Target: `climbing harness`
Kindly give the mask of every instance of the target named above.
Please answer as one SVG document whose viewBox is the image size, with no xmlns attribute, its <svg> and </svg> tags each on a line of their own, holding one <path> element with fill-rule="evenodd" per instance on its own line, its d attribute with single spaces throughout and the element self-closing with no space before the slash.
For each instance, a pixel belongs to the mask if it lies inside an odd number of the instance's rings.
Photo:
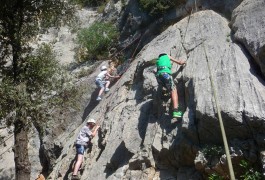
<svg viewBox="0 0 265 180">
<path fill-rule="evenodd" d="M 167 66 L 159 66 L 158 65 L 157 70 L 162 70 L 168 68 Z"/>
</svg>

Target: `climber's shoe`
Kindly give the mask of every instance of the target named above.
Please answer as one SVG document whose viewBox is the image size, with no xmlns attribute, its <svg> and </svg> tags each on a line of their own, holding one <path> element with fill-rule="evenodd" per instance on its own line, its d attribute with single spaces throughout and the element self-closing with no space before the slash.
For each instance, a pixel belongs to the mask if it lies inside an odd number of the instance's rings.
<svg viewBox="0 0 265 180">
<path fill-rule="evenodd" d="M 99 95 L 96 100 L 99 101 L 103 100 L 102 99 Z"/>
<path fill-rule="evenodd" d="M 79 180 L 80 178 L 79 179 L 78 175 L 72 175 L 72 176 L 71 180 Z"/>
<path fill-rule="evenodd" d="M 183 113 L 184 112 L 178 111 L 173 111 L 173 116 L 172 114 L 173 118 L 177 118 L 182 117 Z"/>
<path fill-rule="evenodd" d="M 108 92 L 110 89 L 109 88 L 105 88 L 105 92 Z"/>
<path fill-rule="evenodd" d="M 171 120 L 171 124 L 178 123 L 179 122 L 178 118 L 172 118 Z"/>
</svg>

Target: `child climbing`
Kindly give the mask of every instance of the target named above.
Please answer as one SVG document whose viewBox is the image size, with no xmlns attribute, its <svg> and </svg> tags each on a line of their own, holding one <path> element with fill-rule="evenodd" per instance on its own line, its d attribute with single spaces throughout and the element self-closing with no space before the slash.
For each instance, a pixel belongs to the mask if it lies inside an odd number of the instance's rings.
<svg viewBox="0 0 265 180">
<path fill-rule="evenodd" d="M 157 70 L 156 76 L 157 78 L 158 84 L 163 86 L 164 87 L 170 92 L 171 92 L 171 99 L 173 103 L 173 118 L 182 117 L 183 113 L 179 110 L 178 97 L 177 89 L 174 83 L 173 79 L 171 75 L 172 74 L 171 69 L 172 66 L 170 61 L 171 61 L 180 65 L 184 65 L 186 62 L 182 60 L 177 60 L 165 53 L 161 54 L 160 54 L 156 62 Z"/>
<path fill-rule="evenodd" d="M 87 122 L 87 123 L 80 131 L 76 140 L 76 148 L 77 158 L 75 163 L 73 172 L 72 176 L 72 180 L 79 180 L 79 178 L 77 174 L 80 167 L 83 161 L 84 153 L 86 149 L 88 146 L 88 144 L 90 141 L 96 134 L 100 126 L 96 125 L 96 123 L 94 119 L 89 119 Z"/>
<path fill-rule="evenodd" d="M 102 66 L 101 69 L 101 71 L 96 78 L 95 82 L 98 88 L 99 86 L 100 90 L 96 100 L 98 101 L 102 100 L 101 96 L 104 91 L 107 92 L 109 91 L 109 88 L 108 88 L 110 84 L 110 78 L 118 78 L 121 76 L 113 76 L 109 73 L 111 73 L 111 69 L 108 70 L 106 66 Z"/>
</svg>

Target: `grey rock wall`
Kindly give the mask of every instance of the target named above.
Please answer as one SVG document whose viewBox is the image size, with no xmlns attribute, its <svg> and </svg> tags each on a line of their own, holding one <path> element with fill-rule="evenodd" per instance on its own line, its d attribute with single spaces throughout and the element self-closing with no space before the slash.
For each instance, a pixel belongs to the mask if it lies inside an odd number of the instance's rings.
<svg viewBox="0 0 265 180">
<path fill-rule="evenodd" d="M 245 0 L 233 11 L 232 18 L 231 27 L 232 27 L 235 39 L 239 42 L 244 45 L 244 46 L 249 52 L 256 62 L 260 67 L 263 74 L 264 76 L 265 74 L 265 19 L 265 13 L 264 9 L 265 7 L 265 2 L 262 0 L 250 1 L 252 0 Z"/>
<path fill-rule="evenodd" d="M 13 127 L 7 128 L 4 123 L 1 123 L 0 132 L 0 138 L 1 136 L 0 145 L 0 173 L 1 171 L 0 179 L 14 179 L 15 177 L 15 164 L 13 160 L 14 158 L 14 154 L 12 150 L 13 144 L 14 146 L 14 141 L 13 132 L 14 128 Z"/>
<path fill-rule="evenodd" d="M 79 130 L 86 118 L 94 118 L 101 122 L 101 131 L 93 140 L 93 145 L 85 156 L 84 162 L 81 173 L 82 179 L 176 179 L 184 180 L 189 179 L 206 179 L 209 174 L 216 172 L 224 176 L 228 176 L 224 152 L 220 156 L 210 160 L 202 152 L 206 145 L 215 145 L 222 146 L 222 141 L 212 89 L 207 66 L 206 55 L 210 65 L 217 94 L 234 164 L 239 164 L 240 160 L 245 159 L 254 164 L 261 162 L 264 168 L 264 135 L 265 99 L 264 80 L 255 66 L 255 62 L 259 65 L 264 75 L 264 41 L 264 34 L 263 1 L 231 1 L 198 1 L 198 9 L 213 9 L 224 16 L 210 10 L 197 12 L 189 16 L 183 9 L 177 12 L 170 12 L 163 21 L 177 21 L 155 38 L 152 30 L 146 34 L 147 39 L 143 45 L 153 39 L 150 43 L 144 46 L 125 73 L 104 97 L 98 105 L 94 100 L 96 95 L 94 81 L 98 68 L 91 76 L 80 79 L 77 84 L 87 84 L 87 92 L 82 96 L 80 113 L 72 108 L 63 113 L 54 113 L 58 121 L 49 123 L 43 142 L 39 142 L 36 132 L 32 133 L 32 138 L 29 144 L 31 161 L 34 166 L 32 170 L 32 180 L 41 170 L 38 155 L 41 160 L 41 164 L 44 172 L 51 172 L 46 179 L 68 179 L 71 173 L 75 155 L 74 141 Z M 179 99 L 181 108 L 185 113 L 181 122 L 173 122 L 171 116 L 172 112 L 170 97 L 164 94 L 157 84 L 153 71 L 155 67 L 153 61 L 161 52 L 166 52 L 177 58 L 187 60 L 186 67 L 173 66 L 173 76 L 178 88 Z M 43 35 L 44 41 L 50 42 L 56 39 L 54 46 L 59 53 L 58 57 L 66 63 L 73 61 L 74 36 L 67 28 L 60 31 L 54 31 L 51 36 Z M 138 13 L 137 6 L 130 6 L 133 1 L 126 1 L 125 5 L 129 6 L 120 21 L 125 34 L 138 33 L 142 24 L 149 23 L 147 16 Z M 123 8 L 121 2 L 114 0 L 114 6 L 107 6 L 105 13 L 115 10 L 112 14 L 106 15 L 106 19 L 115 20 L 122 12 Z M 3 173 L 14 173 L 14 163 L 4 169 Z M 194 8 L 194 1 L 190 0 L 186 5 L 187 9 Z M 82 19 L 89 24 L 96 19 L 96 15 L 92 12 L 93 19 Z M 225 17 L 229 18 L 233 10 L 231 24 Z M 153 29 L 160 23 L 151 23 Z M 12 152 L 8 151 L 7 157 L 12 157 Z M 40 146 L 40 155 L 36 150 Z M 187 17 L 179 21 L 182 16 Z"/>
<path fill-rule="evenodd" d="M 263 150 L 264 144 L 263 138 L 264 134 L 265 98 L 264 80 L 256 73 L 247 51 L 232 40 L 228 21 L 218 14 L 212 11 L 201 11 L 186 18 L 168 28 L 143 48 L 126 72 L 99 104 L 88 116 L 101 121 L 101 132 L 93 141 L 91 152 L 87 154 L 81 179 L 171 179 L 204 179 L 208 173 L 219 172 L 224 176 L 228 176 L 225 161 L 225 154 L 221 157 L 211 166 L 203 165 L 203 160 L 194 161 L 202 147 L 207 144 L 222 145 L 222 141 L 213 94 L 208 72 L 206 56 L 210 64 L 215 87 L 217 91 L 224 123 L 232 155 L 232 161 L 238 163 L 241 159 L 246 158 L 254 163 L 259 163 L 258 154 Z M 162 52 L 166 52 L 178 58 L 187 60 L 187 64 L 183 69 L 177 65 L 173 65 L 174 78 L 178 83 L 178 90 L 182 110 L 186 112 L 181 122 L 172 122 L 170 97 L 162 95 L 152 71 L 155 67 L 153 61 Z M 73 156 L 74 151 L 71 150 L 61 156 L 55 166 L 57 174 L 64 174 L 66 165 Z M 74 143 L 74 136 L 68 141 Z M 69 144 L 63 150 L 69 149 Z M 54 175 L 55 179 L 61 178 Z M 250 139 L 249 143 L 244 141 Z M 53 170 L 52 175 L 56 174 Z M 201 165 L 197 164 L 201 161 Z"/>
<path fill-rule="evenodd" d="M 63 65 L 68 65 L 75 62 L 76 49 L 78 45 L 77 44 L 77 38 L 76 38 L 78 30 L 81 28 L 85 28 L 89 27 L 92 23 L 100 17 L 100 15 L 95 10 L 91 9 L 77 9 L 75 15 L 75 19 L 71 27 L 67 26 L 64 26 L 57 29 L 58 28 L 50 28 L 47 33 L 41 34 L 38 37 L 37 42 L 38 44 L 45 43 L 51 43 L 56 54 L 56 59 Z"/>
<path fill-rule="evenodd" d="M 42 170 L 42 166 L 40 162 L 39 153 L 40 146 L 41 144 L 39 134 L 36 128 L 33 126 L 30 130 L 29 134 L 29 138 L 28 149 L 29 160 L 31 163 L 31 170 L 30 179 L 36 179 Z"/>
</svg>

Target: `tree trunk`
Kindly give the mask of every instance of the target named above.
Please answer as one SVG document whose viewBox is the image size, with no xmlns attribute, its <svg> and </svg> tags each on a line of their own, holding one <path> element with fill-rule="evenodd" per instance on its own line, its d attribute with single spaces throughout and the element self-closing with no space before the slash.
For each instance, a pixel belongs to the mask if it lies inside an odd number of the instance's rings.
<svg viewBox="0 0 265 180">
<path fill-rule="evenodd" d="M 18 120 L 17 120 L 14 125 L 15 125 L 14 135 L 15 137 L 15 149 L 14 147 L 15 162 L 16 180 L 29 180 L 30 178 L 30 172 L 31 166 L 29 161 L 28 152 L 28 139 L 27 128 L 25 124 L 22 121 Z"/>
</svg>

